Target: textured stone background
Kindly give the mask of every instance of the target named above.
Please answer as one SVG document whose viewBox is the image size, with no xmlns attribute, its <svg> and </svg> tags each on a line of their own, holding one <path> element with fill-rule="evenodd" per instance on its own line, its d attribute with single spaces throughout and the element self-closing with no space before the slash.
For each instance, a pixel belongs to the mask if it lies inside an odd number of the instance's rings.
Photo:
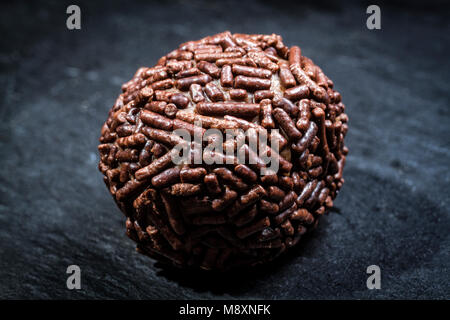
<svg viewBox="0 0 450 320">
<path fill-rule="evenodd" d="M 368 31 L 365 25 L 367 5 L 357 2 L 291 4 L 287 1 L 265 2 L 246 1 L 216 2 L 187 1 L 119 3 L 76 1 L 82 9 L 82 31 L 66 30 L 66 7 L 73 2 L 55 1 L 41 4 L 12 1 L 0 4 L 0 298 L 146 298 L 150 299 L 195 298 L 272 298 L 277 299 L 332 298 L 450 298 L 450 198 L 450 143 L 449 68 L 448 59 L 450 34 L 448 5 L 429 1 L 408 7 L 382 5 L 382 31 Z M 139 66 L 152 66 L 160 56 L 186 41 L 227 30 L 238 33 L 281 33 L 287 45 L 300 44 L 304 54 L 319 64 L 341 92 L 350 118 L 350 130 L 346 140 L 350 153 L 345 170 L 346 183 L 336 202 L 336 210 L 322 219 L 319 228 L 294 252 L 273 264 L 250 273 L 210 276 L 163 270 L 150 259 L 135 253 L 133 242 L 124 235 L 124 217 L 115 206 L 97 170 L 97 141 L 101 125 L 120 90 L 120 85 L 131 77 Z M 82 268 L 82 291 L 66 290 L 66 267 L 75 263 Z M 366 267 L 372 264 L 380 265 L 382 272 L 382 290 L 366 290 Z"/>
</svg>

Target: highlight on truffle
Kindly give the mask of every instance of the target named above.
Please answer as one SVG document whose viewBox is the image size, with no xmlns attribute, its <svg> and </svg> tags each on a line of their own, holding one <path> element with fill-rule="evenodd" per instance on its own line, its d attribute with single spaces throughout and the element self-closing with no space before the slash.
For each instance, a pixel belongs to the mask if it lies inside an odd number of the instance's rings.
<svg viewBox="0 0 450 320">
<path fill-rule="evenodd" d="M 316 226 L 320 217 L 333 206 L 333 201 L 343 184 L 343 169 L 348 151 L 344 144 L 348 120 L 340 94 L 334 90 L 334 84 L 312 60 L 302 55 L 301 49 L 296 46 L 288 48 L 278 34 L 262 35 L 232 34 L 228 31 L 195 41 L 189 41 L 160 59 L 154 67 L 143 67 L 124 85 L 102 128 L 99 147 L 100 157 L 99 169 L 104 176 L 104 181 L 117 204 L 126 217 L 126 234 L 137 243 L 138 251 L 162 262 L 181 267 L 222 270 L 265 263 L 274 259 L 290 248 L 298 244 L 304 234 Z M 222 131 L 231 127 L 237 129 L 266 130 L 279 144 L 278 153 L 268 145 L 266 150 L 279 160 L 279 171 L 263 175 L 264 163 L 239 163 L 233 161 L 222 164 L 174 164 L 171 158 L 180 138 L 172 134 L 175 129 L 183 129 L 193 134 L 196 128 L 202 132 L 209 128 L 215 128 Z M 252 150 L 244 145 L 247 156 L 252 156 Z M 197 128 L 197 120 L 202 120 L 202 128 Z"/>
</svg>

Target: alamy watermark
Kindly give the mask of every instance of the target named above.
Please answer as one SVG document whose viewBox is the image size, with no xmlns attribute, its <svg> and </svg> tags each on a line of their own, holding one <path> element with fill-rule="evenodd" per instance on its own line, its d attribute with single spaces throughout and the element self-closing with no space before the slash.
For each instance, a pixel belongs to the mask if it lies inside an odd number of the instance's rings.
<svg viewBox="0 0 450 320">
<path fill-rule="evenodd" d="M 66 12 L 68 14 L 70 14 L 67 19 L 66 21 L 66 25 L 69 30 L 77 30 L 81 29 L 81 10 L 79 6 L 77 5 L 71 5 L 67 7 Z"/>
<path fill-rule="evenodd" d="M 366 273 L 371 275 L 367 278 L 366 284 L 368 289 L 372 290 L 375 289 L 381 289 L 381 270 L 379 266 L 375 265 L 371 265 L 367 267 Z"/>
<path fill-rule="evenodd" d="M 377 29 L 377 30 L 381 29 L 381 10 L 379 6 L 377 5 L 371 5 L 367 7 L 366 12 L 366 13 L 371 15 L 366 19 L 366 25 L 369 30 L 372 30 Z"/>
<path fill-rule="evenodd" d="M 67 277 L 66 283 L 67 289 L 72 290 L 76 289 L 77 290 L 81 289 L 81 270 L 79 266 L 77 265 L 71 265 L 67 267 L 66 273 L 71 275 Z"/>
</svg>

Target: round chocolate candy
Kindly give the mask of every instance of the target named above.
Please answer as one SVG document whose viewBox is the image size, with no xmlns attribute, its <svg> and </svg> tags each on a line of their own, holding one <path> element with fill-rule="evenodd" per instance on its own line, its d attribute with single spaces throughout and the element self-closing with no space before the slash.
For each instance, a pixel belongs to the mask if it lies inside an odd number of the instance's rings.
<svg viewBox="0 0 450 320">
<path fill-rule="evenodd" d="M 333 83 L 312 60 L 302 55 L 299 46 L 286 47 L 279 35 L 249 35 L 224 33 L 185 43 L 159 60 L 155 67 L 141 67 L 129 82 L 125 83 L 102 128 L 99 147 L 100 159 L 99 168 L 114 199 L 125 215 L 127 235 L 136 242 L 138 251 L 160 261 L 183 267 L 223 270 L 268 262 L 299 243 L 302 236 L 317 225 L 318 219 L 333 206 L 333 200 L 344 182 L 342 174 L 348 149 L 344 145 L 348 119 L 339 93 L 333 89 Z M 213 151 L 207 147 L 218 141 L 213 135 L 205 136 L 209 129 L 215 129 L 215 134 L 241 130 L 246 134 L 221 140 L 224 147 L 231 148 L 232 154 Z M 267 136 L 267 146 L 251 147 L 249 131 L 255 136 Z M 173 133 L 176 129 L 185 131 L 194 137 L 196 132 L 201 138 L 192 143 Z M 258 153 L 264 150 L 277 165 L 273 171 Z M 185 151 L 190 156 L 182 161 L 173 161 Z"/>
</svg>

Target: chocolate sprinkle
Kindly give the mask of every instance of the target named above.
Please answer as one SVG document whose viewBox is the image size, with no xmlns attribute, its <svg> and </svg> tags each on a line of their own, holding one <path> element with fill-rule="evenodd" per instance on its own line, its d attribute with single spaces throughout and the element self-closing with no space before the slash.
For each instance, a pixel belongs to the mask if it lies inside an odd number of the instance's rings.
<svg viewBox="0 0 450 320">
<path fill-rule="evenodd" d="M 159 60 L 155 67 L 139 69 L 131 80 L 122 86 L 122 91 L 102 128 L 99 147 L 100 157 L 99 168 L 112 195 L 127 218 L 126 227 L 127 235 L 137 243 L 140 252 L 162 261 L 181 267 L 227 270 L 239 266 L 251 266 L 271 260 L 298 243 L 303 234 L 316 226 L 318 218 L 329 210 L 344 181 L 342 173 L 348 151 L 343 142 L 347 129 L 348 118 L 340 94 L 333 89 L 333 83 L 312 60 L 303 56 L 299 47 L 286 48 L 280 35 L 258 35 L 232 34 L 228 31 L 195 41 L 189 41 Z M 175 153 L 173 148 L 179 141 L 172 131 L 180 127 L 194 133 L 197 120 L 202 120 L 203 128 L 268 130 L 269 136 L 274 128 L 280 130 L 280 135 L 273 134 L 280 142 L 279 154 L 268 145 L 268 152 L 280 161 L 280 172 L 262 176 L 261 171 L 266 165 L 253 154 L 246 144 L 243 149 L 248 156 L 256 157 L 256 164 L 238 164 L 233 157 L 218 155 L 231 162 L 221 165 L 175 165 L 170 159 Z"/>
</svg>

